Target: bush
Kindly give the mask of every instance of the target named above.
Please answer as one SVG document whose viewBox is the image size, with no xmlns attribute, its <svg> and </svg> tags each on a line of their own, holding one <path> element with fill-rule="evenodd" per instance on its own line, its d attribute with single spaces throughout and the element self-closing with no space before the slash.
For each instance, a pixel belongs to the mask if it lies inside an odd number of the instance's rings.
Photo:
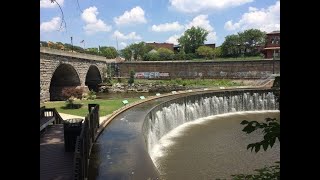
<svg viewBox="0 0 320 180">
<path fill-rule="evenodd" d="M 128 81 L 128 84 L 131 85 L 134 83 L 134 77 L 135 73 L 132 69 L 130 72 L 130 77 Z"/>
<path fill-rule="evenodd" d="M 163 60 L 172 60 L 174 55 L 174 52 L 166 48 L 160 48 L 156 51 L 158 51 L 160 59 Z"/>
<path fill-rule="evenodd" d="M 83 90 L 82 88 L 70 87 L 65 87 L 67 88 L 63 88 L 62 91 L 62 96 L 67 100 L 72 97 L 75 98 L 81 99 L 82 98 Z"/>
<path fill-rule="evenodd" d="M 174 54 L 173 59 L 176 60 L 184 60 L 185 58 L 185 54 L 183 53 L 176 53 L 178 54 Z"/>
<path fill-rule="evenodd" d="M 193 53 L 189 53 L 185 55 L 185 59 L 187 60 L 191 60 L 196 58 L 197 56 Z"/>
<path fill-rule="evenodd" d="M 148 53 L 144 55 L 143 60 L 146 61 L 156 61 L 160 60 L 159 53 L 155 52 L 151 53 Z"/>
<path fill-rule="evenodd" d="M 95 100 L 96 98 L 96 92 L 95 92 L 92 90 L 91 89 L 88 93 L 86 98 L 89 100 Z"/>
</svg>

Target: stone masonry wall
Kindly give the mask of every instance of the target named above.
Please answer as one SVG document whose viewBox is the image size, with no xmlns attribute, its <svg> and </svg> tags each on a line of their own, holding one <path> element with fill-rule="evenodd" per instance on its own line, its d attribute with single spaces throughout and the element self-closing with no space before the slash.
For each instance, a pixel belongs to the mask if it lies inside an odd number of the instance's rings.
<svg viewBox="0 0 320 180">
<path fill-rule="evenodd" d="M 275 74 L 280 73 L 280 60 L 256 60 L 254 61 L 235 61 L 213 62 L 197 62 L 181 61 L 151 62 L 127 62 L 119 63 L 120 76 L 129 76 L 129 71 L 134 70 L 138 76 L 138 78 L 160 79 L 189 78 L 211 78 L 220 79 L 224 78 L 233 79 L 258 79 L 266 77 L 273 73 L 273 68 Z"/>
<path fill-rule="evenodd" d="M 66 56 L 55 54 L 46 53 L 40 52 L 40 85 L 41 89 L 40 96 L 40 100 L 49 100 L 50 96 L 49 91 L 51 79 L 57 67 L 61 64 L 69 64 L 74 68 L 78 75 L 80 80 L 81 86 L 85 86 L 85 78 L 90 66 L 92 65 L 96 66 L 99 70 L 101 77 L 101 79 L 103 79 L 102 74 L 103 76 L 103 69 L 106 65 L 106 62 L 96 60 L 92 60 L 80 58 L 78 57 Z"/>
</svg>

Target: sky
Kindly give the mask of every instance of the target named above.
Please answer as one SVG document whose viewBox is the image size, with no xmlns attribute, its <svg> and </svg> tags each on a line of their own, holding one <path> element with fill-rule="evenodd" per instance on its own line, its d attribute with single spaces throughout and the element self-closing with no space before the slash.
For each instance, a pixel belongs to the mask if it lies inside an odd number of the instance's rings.
<svg viewBox="0 0 320 180">
<path fill-rule="evenodd" d="M 201 27 L 205 29 L 209 32 L 206 43 L 215 43 L 217 47 L 222 44 L 226 36 L 248 29 L 255 28 L 267 32 L 271 32 L 276 30 L 280 30 L 280 0 L 115 0 L 56 0 L 60 5 L 62 9 L 66 26 L 61 26 L 62 14 L 57 4 L 49 2 L 51 0 L 40 0 L 40 41 L 47 41 L 67 43 L 71 43 L 71 36 L 74 44 L 85 48 L 103 46 L 112 46 L 120 50 L 133 43 L 142 41 L 146 42 L 171 43 L 178 44 L 177 39 L 183 34 L 185 30 L 193 26 Z"/>
</svg>

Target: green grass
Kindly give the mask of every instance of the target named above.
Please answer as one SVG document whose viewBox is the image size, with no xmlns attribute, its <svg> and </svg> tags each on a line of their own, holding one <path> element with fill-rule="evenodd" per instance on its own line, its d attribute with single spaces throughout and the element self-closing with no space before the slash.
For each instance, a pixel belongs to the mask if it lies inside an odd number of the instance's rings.
<svg viewBox="0 0 320 180">
<path fill-rule="evenodd" d="M 243 85 L 243 84 L 235 82 L 231 80 L 222 79 L 216 80 L 218 79 L 181 79 L 163 80 L 151 80 L 135 79 L 135 83 L 155 83 L 165 85 L 180 85 L 190 87 L 218 87 L 222 86 L 226 87 L 233 86 L 239 86 Z"/>
<path fill-rule="evenodd" d="M 191 61 L 240 61 L 255 60 L 260 60 L 264 59 L 263 57 L 259 56 L 253 56 L 251 57 L 245 57 L 229 58 L 225 58 L 219 57 L 215 59 L 210 59 L 212 60 L 208 59 L 209 60 L 201 59 L 194 59 Z"/>
<path fill-rule="evenodd" d="M 46 106 L 46 108 L 56 108 L 56 109 L 59 113 L 63 113 L 80 116 L 86 116 L 88 113 L 88 104 L 99 104 L 100 106 L 100 116 L 104 116 L 109 114 L 123 106 L 124 106 L 122 102 L 123 99 L 109 100 L 105 100 L 97 99 L 95 100 L 78 100 L 74 102 L 77 103 L 82 103 L 83 105 L 81 108 L 77 109 L 66 109 L 64 108 L 66 104 L 65 101 L 60 101 L 41 103 L 40 106 Z M 130 104 L 131 103 L 139 100 L 139 98 L 127 98 Z"/>
<path fill-rule="evenodd" d="M 80 116 L 85 117 L 88 113 L 88 104 L 100 104 L 100 116 L 104 116 L 109 114 L 123 106 L 122 100 L 125 100 L 121 98 L 122 99 L 112 99 L 104 100 L 100 99 L 92 100 L 77 100 L 73 103 L 78 104 L 80 103 L 83 104 L 81 108 L 77 109 L 65 109 L 66 103 L 65 101 L 58 101 L 42 103 L 41 102 L 40 107 L 45 106 L 48 108 L 55 108 L 59 113 L 63 113 Z M 166 85 L 179 85 L 196 88 L 197 87 L 201 88 L 202 87 L 218 87 L 222 86 L 226 87 L 233 86 L 240 86 L 244 84 L 234 82 L 231 80 L 227 80 L 223 79 L 219 80 L 207 79 L 184 79 L 162 80 L 153 80 L 135 79 L 135 84 L 141 83 L 145 84 L 150 83 Z M 131 103 L 139 100 L 139 98 L 125 98 Z"/>
</svg>

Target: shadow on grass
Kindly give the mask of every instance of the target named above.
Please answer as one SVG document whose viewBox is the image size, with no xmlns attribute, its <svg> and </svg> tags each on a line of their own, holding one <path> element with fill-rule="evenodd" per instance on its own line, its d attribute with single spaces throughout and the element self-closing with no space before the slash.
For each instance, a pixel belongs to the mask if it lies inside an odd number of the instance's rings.
<svg viewBox="0 0 320 180">
<path fill-rule="evenodd" d="M 68 104 L 66 105 L 61 107 L 61 109 L 79 109 L 84 105 L 82 104 Z"/>
</svg>

